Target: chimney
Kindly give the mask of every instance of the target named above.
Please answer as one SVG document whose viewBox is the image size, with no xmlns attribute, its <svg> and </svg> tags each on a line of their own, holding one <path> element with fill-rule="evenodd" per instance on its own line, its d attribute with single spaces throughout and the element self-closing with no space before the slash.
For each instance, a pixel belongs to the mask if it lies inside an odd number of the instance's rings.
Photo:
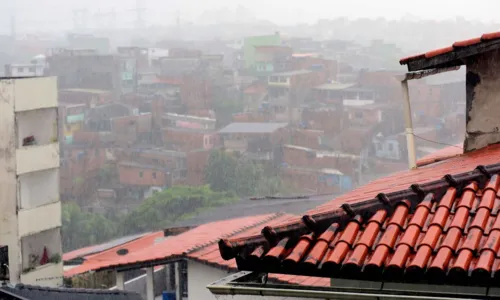
<svg viewBox="0 0 500 300">
<path fill-rule="evenodd" d="M 500 49 L 480 54 L 466 62 L 466 134 L 464 144 L 464 152 L 468 152 L 480 149 L 492 144 L 500 143 L 500 108 L 498 104 L 500 100 Z"/>
</svg>

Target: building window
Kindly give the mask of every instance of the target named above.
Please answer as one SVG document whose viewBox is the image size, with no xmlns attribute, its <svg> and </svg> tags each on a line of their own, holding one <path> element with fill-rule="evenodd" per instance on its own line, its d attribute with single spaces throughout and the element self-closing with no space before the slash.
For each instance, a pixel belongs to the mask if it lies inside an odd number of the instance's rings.
<svg viewBox="0 0 500 300">
<path fill-rule="evenodd" d="M 376 149 L 379 151 L 383 150 L 382 149 L 382 144 L 378 143 L 376 145 Z"/>
<path fill-rule="evenodd" d="M 152 175 L 153 179 L 156 179 L 156 172 L 153 172 Z"/>
<path fill-rule="evenodd" d="M 139 177 L 142 178 L 143 178 L 143 173 L 141 170 L 139 173 Z"/>
<path fill-rule="evenodd" d="M 29 72 L 31 73 L 35 73 L 35 67 L 29 67 Z"/>
<path fill-rule="evenodd" d="M 355 117 L 359 119 L 363 118 L 363 113 L 361 112 L 355 112 Z"/>
<path fill-rule="evenodd" d="M 388 151 L 392 152 L 394 147 L 393 148 L 393 144 L 391 143 L 389 143 L 388 146 Z"/>
<path fill-rule="evenodd" d="M 22 73 L 24 72 L 24 67 L 17 67 L 17 72 Z"/>
</svg>

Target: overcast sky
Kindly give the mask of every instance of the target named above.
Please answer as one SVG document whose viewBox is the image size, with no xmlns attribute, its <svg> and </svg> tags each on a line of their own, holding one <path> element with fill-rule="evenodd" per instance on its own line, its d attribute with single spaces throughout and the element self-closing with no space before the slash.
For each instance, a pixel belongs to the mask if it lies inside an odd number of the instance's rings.
<svg viewBox="0 0 500 300">
<path fill-rule="evenodd" d="M 239 5 L 243 6 L 254 14 L 257 18 L 270 20 L 279 24 L 287 25 L 299 22 L 313 22 L 322 18 L 332 18 L 342 16 L 353 18 L 367 17 L 371 18 L 382 17 L 393 19 L 399 19 L 409 14 L 428 19 L 446 19 L 461 16 L 471 20 L 492 21 L 500 21 L 500 0 L 494 0 L 348 0 L 344 1 L 334 0 L 253 0 L 249 1 L 233 0 L 141 0 L 142 6 L 147 10 L 145 16 L 149 23 L 164 24 L 173 23 L 178 10 L 183 21 L 196 22 L 198 16 L 206 10 L 216 10 L 226 8 L 233 8 Z M 122 24 L 133 21 L 134 17 L 135 0 L 0 0 L 0 24 L 4 29 L 9 23 L 6 18 L 10 11 L 15 11 L 19 29 L 28 28 L 46 28 L 71 27 L 73 23 L 73 9 L 87 8 L 90 13 L 95 15 L 98 11 L 107 12 L 114 8 L 117 15 L 117 23 Z"/>
</svg>

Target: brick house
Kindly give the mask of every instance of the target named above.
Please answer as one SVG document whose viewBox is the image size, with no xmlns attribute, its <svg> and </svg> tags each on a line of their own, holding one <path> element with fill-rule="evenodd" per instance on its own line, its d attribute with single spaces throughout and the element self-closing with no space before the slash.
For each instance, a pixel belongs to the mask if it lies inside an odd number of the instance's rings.
<svg viewBox="0 0 500 300">
<path fill-rule="evenodd" d="M 125 185 L 136 187 L 164 187 L 171 186 L 172 181 L 172 177 L 167 168 L 156 165 L 152 165 L 132 162 L 128 161 L 122 161 L 118 163 L 118 168 L 119 180 L 120 184 Z"/>
<path fill-rule="evenodd" d="M 80 200 L 89 195 L 90 191 L 95 190 L 99 183 L 99 171 L 105 166 L 107 159 L 106 148 L 97 144 L 75 144 L 71 145 L 65 145 L 61 155 L 60 176 L 60 192 L 63 198 Z"/>
<path fill-rule="evenodd" d="M 298 121 L 300 118 L 300 111 L 299 107 L 306 99 L 309 95 L 312 88 L 326 81 L 326 74 L 321 70 L 296 70 L 288 72 L 276 73 L 269 76 L 268 83 L 268 103 L 266 109 L 271 110 L 275 115 L 275 120 L 280 121 Z"/>
<path fill-rule="evenodd" d="M 273 160 L 279 160 L 281 145 L 290 139 L 290 135 L 287 123 L 232 123 L 218 131 L 220 141 L 225 151 L 239 153 L 246 156 L 251 159 L 270 161 Z"/>
</svg>

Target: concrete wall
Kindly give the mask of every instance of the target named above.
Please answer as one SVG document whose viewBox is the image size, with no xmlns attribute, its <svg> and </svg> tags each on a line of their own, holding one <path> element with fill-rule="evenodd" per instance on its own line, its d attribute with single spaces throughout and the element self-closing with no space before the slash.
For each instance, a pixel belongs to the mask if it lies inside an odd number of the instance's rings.
<svg viewBox="0 0 500 300">
<path fill-rule="evenodd" d="M 28 209 L 59 201 L 59 168 L 47 170 L 25 174 L 18 177 L 19 191 L 19 203 L 20 209 Z"/>
<path fill-rule="evenodd" d="M 59 166 L 59 143 L 50 139 L 51 135 L 57 137 L 56 127 L 57 117 L 57 79 L 53 77 L 39 77 L 35 78 L 9 79 L 0 80 L 0 211 L 2 215 L 0 222 L 0 243 L 9 247 L 9 260 L 10 280 L 13 284 L 22 281 L 29 284 L 58 285 L 62 283 L 62 265 L 32 270 L 21 275 L 22 255 L 27 253 L 22 253 L 20 238 L 53 228 L 50 239 L 34 236 L 28 239 L 44 240 L 60 250 L 61 203 L 57 201 L 58 181 L 58 175 L 56 170 Z M 17 144 L 21 140 L 16 134 L 35 134 L 38 132 L 42 144 L 23 147 Z M 37 176 L 36 172 L 52 169 L 52 176 Z M 53 277 L 47 282 L 33 281 L 42 277 Z M 34 192 L 45 193 L 40 195 L 40 199 L 34 200 Z M 30 187 L 36 180 L 35 190 L 29 191 Z M 53 189 L 40 186 L 44 184 L 52 185 Z M 39 200 L 45 205 L 34 207 Z M 39 251 L 43 251 L 43 242 L 39 244 Z M 44 203 L 48 199 L 53 202 L 48 204 Z M 49 242 L 53 238 L 60 242 Z M 18 183 L 22 185 L 24 181 L 24 187 L 18 187 Z M 38 114 L 37 109 L 42 109 Z M 29 198 L 23 199 L 23 195 Z"/>
<path fill-rule="evenodd" d="M 15 126 L 14 103 L 14 85 L 12 80 L 2 80 L 0 83 L 0 109 L 0 210 L 2 214 L 0 221 L 0 240 L 2 244 L 8 246 L 9 258 L 10 281 L 13 283 L 19 282 L 21 270 L 20 259 L 20 242 L 18 237 L 16 207 L 17 203 L 16 198 L 16 165 L 15 161 L 16 153 L 15 144 L 16 146 Z"/>
<path fill-rule="evenodd" d="M 57 139 L 57 125 L 54 120 L 57 120 L 57 109 L 42 109 L 40 110 L 34 110 L 18 113 L 16 116 L 18 140 L 18 145 L 22 147 L 23 139 L 29 136 L 34 136 L 37 145 L 43 145 L 51 143 Z"/>
<path fill-rule="evenodd" d="M 298 298 L 270 297 L 240 295 L 234 296 L 215 296 L 205 287 L 209 284 L 228 276 L 230 273 L 226 271 L 199 263 L 198 262 L 188 261 L 188 299 L 193 300 L 208 300 L 212 299 L 216 300 L 256 300 L 260 299 L 273 300 L 281 300 L 291 299 L 301 300 Z"/>
<path fill-rule="evenodd" d="M 498 106 L 498 102 L 500 95 L 500 49 L 482 54 L 467 62 L 466 85 L 466 139 L 464 145 L 465 152 L 482 148 L 488 145 L 500 142 L 500 120 L 498 117 L 500 110 Z"/>
</svg>

